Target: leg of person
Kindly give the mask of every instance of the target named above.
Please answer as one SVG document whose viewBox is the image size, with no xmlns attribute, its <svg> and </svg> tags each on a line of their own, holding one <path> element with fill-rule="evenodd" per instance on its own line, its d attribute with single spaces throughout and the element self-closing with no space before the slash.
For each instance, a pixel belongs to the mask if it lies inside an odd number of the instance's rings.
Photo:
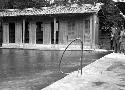
<svg viewBox="0 0 125 90">
<path fill-rule="evenodd" d="M 117 43 L 117 53 L 120 53 L 120 44 L 118 40 Z"/>
<path fill-rule="evenodd" d="M 112 41 L 111 39 L 110 46 L 111 44 L 110 49 L 113 50 L 113 40 Z"/>
<path fill-rule="evenodd" d="M 120 49 L 121 53 L 124 53 L 124 42 L 121 42 L 120 45 Z"/>
<path fill-rule="evenodd" d="M 120 41 L 119 46 L 119 53 L 122 53 L 122 43 Z"/>
<path fill-rule="evenodd" d="M 117 53 L 120 53 L 120 43 L 118 39 L 116 43 L 117 43 Z"/>
<path fill-rule="evenodd" d="M 125 43 L 123 43 L 123 52 L 125 55 Z"/>
<path fill-rule="evenodd" d="M 114 46 L 114 52 L 117 53 L 117 43 L 115 41 Z"/>
</svg>

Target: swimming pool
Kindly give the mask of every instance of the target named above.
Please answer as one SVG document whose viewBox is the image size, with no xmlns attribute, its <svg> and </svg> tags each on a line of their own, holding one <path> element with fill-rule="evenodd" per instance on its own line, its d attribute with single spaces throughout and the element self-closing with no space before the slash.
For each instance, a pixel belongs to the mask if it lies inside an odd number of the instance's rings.
<svg viewBox="0 0 125 90">
<path fill-rule="evenodd" d="M 30 50 L 12 49 L 0 49 L 0 89 L 5 89 L 9 88 L 13 90 L 39 90 L 56 81 L 64 77 L 66 75 L 59 72 L 58 73 L 59 67 L 59 60 L 63 52 L 64 51 L 50 51 L 34 50 Z M 80 66 L 80 59 L 81 51 L 66 51 L 66 52 L 62 61 L 61 66 L 62 71 L 67 73 L 77 70 Z M 83 54 L 83 66 L 85 66 L 91 63 L 109 53 L 111 53 L 110 52 L 84 51 Z"/>
</svg>

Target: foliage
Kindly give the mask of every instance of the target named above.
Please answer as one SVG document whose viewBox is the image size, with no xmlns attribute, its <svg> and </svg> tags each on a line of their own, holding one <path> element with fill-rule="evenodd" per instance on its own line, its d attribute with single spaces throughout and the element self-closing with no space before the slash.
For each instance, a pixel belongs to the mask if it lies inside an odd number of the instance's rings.
<svg viewBox="0 0 125 90">
<path fill-rule="evenodd" d="M 54 3 L 52 4 L 57 5 L 66 5 L 77 4 L 81 5 L 82 4 L 95 4 L 95 3 L 99 1 L 97 0 L 54 0 Z"/>
<path fill-rule="evenodd" d="M 100 29 L 104 28 L 102 27 L 108 28 L 103 30 L 107 31 L 105 30 L 110 30 L 110 29 L 112 25 L 116 25 L 118 27 L 116 28 L 121 28 L 122 25 L 124 25 L 124 19 L 122 15 L 121 16 L 119 8 L 114 4 L 116 3 L 111 0 L 107 0 L 107 3 L 106 0 L 103 6 L 102 5 L 102 10 L 99 11 L 100 23 L 100 27 L 101 25 Z"/>
<path fill-rule="evenodd" d="M 125 2 L 117 2 L 115 3 L 117 6 L 123 13 L 125 16 L 125 9 L 124 11 L 125 7 Z"/>
<path fill-rule="evenodd" d="M 51 0 L 0 0 L 0 8 L 22 8 L 33 7 L 37 7 L 38 8 L 44 6 L 60 5 L 70 5 L 76 3 L 80 5 L 83 4 L 94 4 L 98 2 L 105 2 L 105 0 L 104 1 L 100 0 L 53 0 L 55 1 Z M 53 2 L 53 3 L 50 2 L 54 1 Z"/>
<path fill-rule="evenodd" d="M 18 8 L 16 9 L 30 8 L 34 7 L 38 8 L 46 6 L 49 6 L 50 5 L 50 1 L 44 0 L 7 0 L 3 1 L 5 0 L 0 0 L 0 4 L 1 2 L 0 7 L 2 9 L 13 9 Z"/>
</svg>

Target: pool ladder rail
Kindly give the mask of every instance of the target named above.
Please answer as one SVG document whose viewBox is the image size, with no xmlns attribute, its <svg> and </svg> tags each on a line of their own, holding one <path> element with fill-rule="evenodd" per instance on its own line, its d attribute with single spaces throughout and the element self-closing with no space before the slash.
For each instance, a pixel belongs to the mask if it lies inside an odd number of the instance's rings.
<svg viewBox="0 0 125 90">
<path fill-rule="evenodd" d="M 61 70 L 61 64 L 64 54 L 68 48 L 72 43 L 76 41 L 80 41 L 81 43 L 81 51 L 80 64 L 81 76 L 82 74 L 82 68 L 83 56 L 83 41 L 79 38 L 77 38 L 75 39 L 69 43 L 63 52 L 61 58 L 59 60 L 59 70 L 61 73 L 65 73 Z M 66 73 L 64 74 L 68 74 L 70 73 Z"/>
</svg>

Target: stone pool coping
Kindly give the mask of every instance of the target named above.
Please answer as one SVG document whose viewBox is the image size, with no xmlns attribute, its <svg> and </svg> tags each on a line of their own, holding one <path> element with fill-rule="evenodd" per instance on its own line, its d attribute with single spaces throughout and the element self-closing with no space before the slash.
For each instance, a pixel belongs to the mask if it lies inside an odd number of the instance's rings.
<svg viewBox="0 0 125 90">
<path fill-rule="evenodd" d="M 111 53 L 101 58 L 90 64 L 86 66 L 82 69 L 83 73 L 81 76 L 80 71 L 75 71 L 71 73 L 62 79 L 41 90 L 125 90 L 125 55 L 117 53 Z"/>
<path fill-rule="evenodd" d="M 24 43 L 26 44 L 21 43 L 23 44 L 7 43 L 9 44 L 2 44 L 2 47 L 0 47 L 1 48 L 12 48 L 25 49 L 33 49 L 46 50 L 65 50 L 66 46 L 67 48 L 67 43 L 66 45 L 56 44 L 47 45 L 39 44 L 32 44 Z M 70 45 L 68 49 L 66 50 L 81 50 L 81 45 Z M 88 50 L 91 49 L 89 50 L 94 49 L 98 49 L 98 46 L 96 45 L 83 45 L 83 48 Z"/>
<path fill-rule="evenodd" d="M 43 48 L 35 47 L 36 48 L 32 47 L 27 47 L 23 48 L 19 47 L 0 47 L 0 49 L 15 49 L 28 50 L 38 50 L 49 51 L 53 50 L 58 51 L 59 50 L 60 51 L 64 51 L 66 49 L 64 48 L 51 48 L 41 47 Z M 87 51 L 91 51 L 104 52 L 109 52 L 109 51 L 113 52 L 113 50 L 99 49 L 95 49 L 85 48 L 82 50 Z M 80 51 L 82 49 L 80 48 L 74 48 L 70 47 L 70 48 L 66 50 L 71 51 Z"/>
</svg>

